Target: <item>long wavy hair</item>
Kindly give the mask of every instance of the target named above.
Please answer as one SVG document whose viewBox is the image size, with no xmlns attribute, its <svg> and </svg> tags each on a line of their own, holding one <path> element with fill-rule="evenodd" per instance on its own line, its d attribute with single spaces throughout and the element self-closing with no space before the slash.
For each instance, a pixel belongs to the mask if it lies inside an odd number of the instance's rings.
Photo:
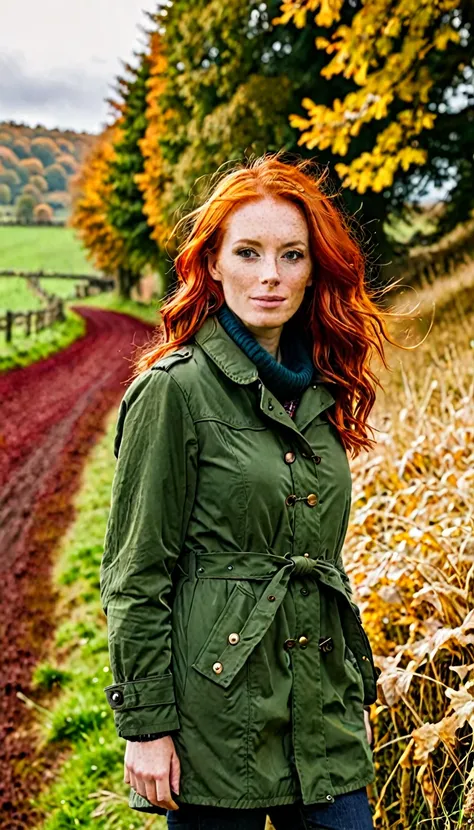
<svg viewBox="0 0 474 830">
<path fill-rule="evenodd" d="M 223 222 L 233 209 L 246 201 L 267 196 L 287 199 L 302 208 L 307 221 L 314 282 L 306 289 L 304 298 L 294 317 L 312 350 L 313 362 L 336 400 L 328 412 L 327 418 L 337 429 L 344 447 L 355 457 L 364 449 L 371 449 L 376 442 L 367 435 L 375 429 L 366 423 L 375 401 L 376 386 L 384 387 L 368 365 L 376 352 L 389 370 L 384 351 L 384 339 L 401 348 L 411 349 L 393 341 L 386 330 L 385 317 L 392 315 L 374 302 L 397 283 L 381 288 L 370 288 L 366 278 L 367 258 L 356 238 L 351 220 L 333 204 L 333 194 L 324 191 L 327 168 L 322 169 L 311 160 L 299 158 L 289 163 L 280 160 L 283 150 L 238 162 L 230 171 L 213 174 L 216 178 L 202 204 L 182 217 L 173 228 L 172 235 L 185 226 L 186 232 L 174 261 L 177 284 L 160 308 L 162 323 L 145 346 L 138 349 L 134 357 L 134 377 L 147 369 L 161 357 L 189 342 L 208 316 L 218 310 L 224 302 L 222 284 L 212 279 L 207 266 L 207 255 L 220 249 Z"/>
</svg>

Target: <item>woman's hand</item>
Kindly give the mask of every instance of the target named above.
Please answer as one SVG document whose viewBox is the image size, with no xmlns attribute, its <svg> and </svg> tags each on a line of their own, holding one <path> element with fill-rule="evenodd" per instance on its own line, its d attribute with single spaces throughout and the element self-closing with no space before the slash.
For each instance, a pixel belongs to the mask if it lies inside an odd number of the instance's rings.
<svg viewBox="0 0 474 830">
<path fill-rule="evenodd" d="M 364 717 L 367 736 L 368 741 L 371 749 L 373 745 L 373 733 L 370 720 L 370 715 L 369 711 L 364 708 Z"/>
<path fill-rule="evenodd" d="M 180 763 L 171 736 L 166 736 L 155 740 L 140 742 L 127 740 L 124 763 L 124 781 L 129 784 L 141 795 L 153 804 L 157 806 L 173 810 L 180 808 L 171 795 L 171 789 L 179 795 Z"/>
</svg>

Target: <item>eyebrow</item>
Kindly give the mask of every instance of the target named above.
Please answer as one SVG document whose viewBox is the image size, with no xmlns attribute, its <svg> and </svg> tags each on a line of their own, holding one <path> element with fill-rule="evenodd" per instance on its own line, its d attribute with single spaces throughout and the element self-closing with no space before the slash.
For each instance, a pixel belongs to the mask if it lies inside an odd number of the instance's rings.
<svg viewBox="0 0 474 830">
<path fill-rule="evenodd" d="M 280 247 L 285 247 L 295 245 L 300 245 L 306 248 L 306 244 L 301 240 L 293 240 L 282 244 L 284 245 Z M 258 245 L 262 244 L 257 240 L 249 239 L 238 239 L 234 244 L 242 243 Z"/>
</svg>

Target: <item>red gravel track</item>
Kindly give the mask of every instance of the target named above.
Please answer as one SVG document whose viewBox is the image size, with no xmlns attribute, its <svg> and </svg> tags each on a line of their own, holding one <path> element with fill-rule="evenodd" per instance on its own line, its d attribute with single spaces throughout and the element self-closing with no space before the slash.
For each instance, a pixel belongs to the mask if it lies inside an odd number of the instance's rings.
<svg viewBox="0 0 474 830">
<path fill-rule="evenodd" d="M 27 801 L 39 790 L 47 772 L 35 753 L 31 716 L 16 692 L 35 698 L 30 685 L 32 669 L 46 654 L 46 647 L 54 629 L 55 598 L 51 582 L 53 555 L 62 536 L 74 517 L 72 499 L 80 484 L 82 470 L 91 448 L 103 433 L 106 416 L 123 394 L 132 371 L 130 361 L 135 347 L 147 342 L 153 327 L 126 315 L 79 305 L 75 309 L 87 322 L 86 334 L 65 350 L 26 368 L 12 370 L 0 376 L 0 585 L 1 607 L 0 630 L 0 827 L 14 830 L 33 827 L 36 815 Z"/>
</svg>

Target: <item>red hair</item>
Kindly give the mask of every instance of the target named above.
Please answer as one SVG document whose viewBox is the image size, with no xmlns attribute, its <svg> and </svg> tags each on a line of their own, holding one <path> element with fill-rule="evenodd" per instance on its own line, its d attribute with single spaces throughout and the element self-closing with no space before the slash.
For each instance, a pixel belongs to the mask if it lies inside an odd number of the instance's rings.
<svg viewBox="0 0 474 830">
<path fill-rule="evenodd" d="M 205 201 L 176 223 L 173 232 L 184 223 L 190 225 L 174 262 L 178 280 L 176 288 L 160 307 L 164 332 L 159 326 L 150 343 L 140 349 L 134 360 L 134 376 L 149 368 L 158 359 L 189 341 L 210 313 L 216 312 L 224 302 L 222 284 L 212 279 L 207 268 L 207 253 L 218 250 L 222 236 L 222 224 L 233 209 L 246 201 L 267 196 L 289 200 L 301 208 L 307 221 L 314 278 L 296 314 L 312 346 L 313 362 L 325 381 L 335 385 L 330 387 L 336 403 L 328 412 L 328 420 L 338 429 L 343 445 L 356 457 L 362 449 L 371 449 L 375 442 L 367 433 L 375 429 L 366 423 L 374 404 L 376 386 L 383 388 L 368 364 L 376 351 L 386 368 L 383 338 L 394 345 L 409 349 L 391 340 L 383 318 L 391 315 L 381 310 L 374 301 L 377 294 L 384 294 L 388 289 L 370 290 L 365 281 L 366 259 L 344 214 L 333 205 L 332 197 L 322 189 L 327 173 L 327 168 L 321 172 L 312 161 L 299 158 L 294 164 L 280 161 L 281 151 L 238 163 L 231 171 L 221 174 Z"/>
</svg>

